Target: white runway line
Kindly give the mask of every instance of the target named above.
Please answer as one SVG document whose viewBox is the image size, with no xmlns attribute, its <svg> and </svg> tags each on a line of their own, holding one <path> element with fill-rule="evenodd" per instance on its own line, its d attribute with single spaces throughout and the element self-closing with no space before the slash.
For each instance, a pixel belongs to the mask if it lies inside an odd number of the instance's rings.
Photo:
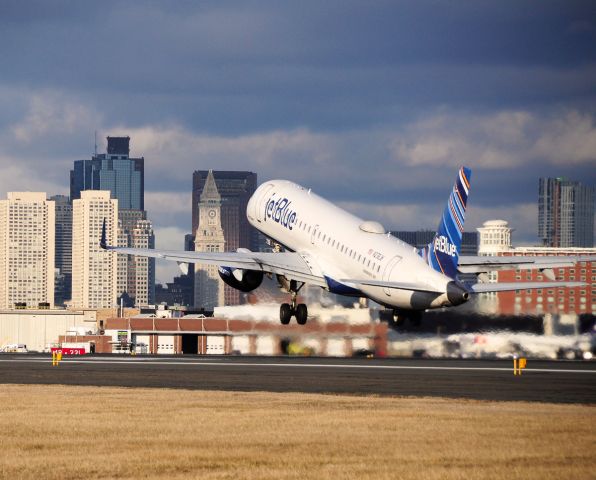
<svg viewBox="0 0 596 480">
<path fill-rule="evenodd" d="M 281 368 L 285 367 L 300 368 L 324 368 L 347 369 L 372 369 L 395 370 L 427 370 L 450 371 L 482 371 L 511 372 L 513 368 L 501 367 L 460 367 L 438 366 L 413 366 L 391 365 L 368 365 L 346 364 L 268 363 L 234 362 L 226 363 L 222 362 L 192 361 L 179 361 L 175 360 L 169 361 L 164 361 L 148 359 L 125 359 L 119 360 L 97 359 L 90 360 L 76 359 L 63 359 L 62 363 L 84 364 L 133 365 L 145 364 L 150 365 L 200 366 L 233 367 L 272 367 Z M 596 370 L 589 370 L 525 368 L 522 372 L 545 373 L 567 373 L 596 374 Z M 48 359 L 36 358 L 34 359 L 0 359 L 0 362 L 23 362 L 44 363 L 51 361 Z"/>
</svg>

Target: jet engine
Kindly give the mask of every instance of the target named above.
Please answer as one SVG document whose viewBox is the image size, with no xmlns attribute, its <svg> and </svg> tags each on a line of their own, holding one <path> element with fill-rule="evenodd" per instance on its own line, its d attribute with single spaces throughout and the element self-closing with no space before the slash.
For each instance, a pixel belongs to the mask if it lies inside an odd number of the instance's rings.
<svg viewBox="0 0 596 480">
<path fill-rule="evenodd" d="M 220 266 L 218 269 L 219 276 L 226 284 L 236 289 L 246 293 L 258 288 L 262 283 L 264 274 L 263 271 L 238 269 L 224 266 Z"/>
</svg>

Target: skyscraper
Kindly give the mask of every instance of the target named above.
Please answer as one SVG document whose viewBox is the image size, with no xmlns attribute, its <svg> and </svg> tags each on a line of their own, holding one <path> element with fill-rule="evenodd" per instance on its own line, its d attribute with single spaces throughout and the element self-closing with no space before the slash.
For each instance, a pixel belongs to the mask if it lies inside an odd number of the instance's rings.
<svg viewBox="0 0 596 480">
<path fill-rule="evenodd" d="M 55 305 L 62 305 L 71 298 L 72 274 L 72 205 L 69 200 L 69 197 L 64 195 L 56 195 L 49 198 L 55 202 L 55 265 L 56 271 L 55 294 Z"/>
<path fill-rule="evenodd" d="M 199 202 L 199 220 L 195 236 L 195 251 L 202 252 L 223 252 L 225 248 L 224 234 L 221 223 L 221 197 L 218 191 L 212 172 L 209 171 Z M 217 306 L 223 306 L 225 302 L 224 284 L 218 273 L 217 265 L 195 264 L 195 297 L 194 306 L 210 310 Z"/>
<path fill-rule="evenodd" d="M 551 247 L 592 247 L 594 243 L 594 188 L 583 185 L 579 182 L 567 180 L 560 178 L 540 178 L 539 187 L 538 233 L 543 245 Z"/>
<path fill-rule="evenodd" d="M 118 200 L 118 245 L 132 247 L 143 245 L 150 247 L 154 247 L 154 235 L 152 226 L 144 209 L 144 158 L 130 158 L 130 137 L 111 137 L 107 136 L 107 153 L 94 155 L 91 160 L 76 160 L 70 176 L 71 198 L 72 202 L 81 197 L 81 192 L 88 190 L 110 191 L 111 198 Z M 155 268 L 155 260 L 130 257 L 125 255 L 118 255 L 117 284 L 118 297 L 122 297 L 126 306 L 146 305 L 154 302 Z"/>
<path fill-rule="evenodd" d="M 144 210 L 144 158 L 129 158 L 129 145 L 130 137 L 108 137 L 107 153 L 94 155 L 91 160 L 76 160 L 70 174 L 70 195 L 71 201 L 80 198 L 81 191 L 88 190 L 107 190 L 111 192 L 112 198 L 117 199 L 120 209 Z"/>
<path fill-rule="evenodd" d="M 247 248 L 254 251 L 259 251 L 259 233 L 249 223 L 246 216 L 246 209 L 249 199 L 256 189 L 257 185 L 257 173 L 244 171 L 211 171 L 221 200 L 221 224 L 225 240 L 225 251 L 235 251 L 239 248 Z M 195 237 L 200 218 L 200 199 L 209 173 L 206 169 L 193 172 L 192 211 L 192 235 Z M 240 303 L 240 292 L 225 284 L 225 305 L 235 305 Z"/>
<path fill-rule="evenodd" d="M 106 232 L 108 243 L 118 245 L 117 231 L 118 223 L 118 201 L 110 198 L 110 192 L 89 190 L 81 192 L 81 198 L 73 201 L 72 283 L 72 303 L 75 308 L 113 308 L 117 301 L 117 257 L 115 253 L 102 250 L 99 245 L 104 218 L 106 222 Z"/>
<path fill-rule="evenodd" d="M 37 306 L 42 305 L 52 307 L 54 303 L 54 279 L 55 205 L 53 201 L 48 201 L 44 192 L 9 192 L 6 200 L 0 200 L 0 308 L 13 308 L 18 305 Z"/>
</svg>

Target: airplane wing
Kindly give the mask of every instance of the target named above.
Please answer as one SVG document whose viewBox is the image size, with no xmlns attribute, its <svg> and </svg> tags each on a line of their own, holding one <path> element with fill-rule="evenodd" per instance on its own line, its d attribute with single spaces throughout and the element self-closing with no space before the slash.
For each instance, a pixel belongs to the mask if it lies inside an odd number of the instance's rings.
<svg viewBox="0 0 596 480">
<path fill-rule="evenodd" d="M 586 255 L 582 256 L 508 256 L 504 257 L 490 256 L 459 256 L 458 272 L 463 273 L 486 273 L 494 271 L 539 269 L 551 280 L 555 279 L 553 268 L 573 267 L 576 263 L 583 261 L 594 261 L 595 255 Z"/>
<path fill-rule="evenodd" d="M 201 263 L 242 269 L 262 271 L 268 273 L 283 275 L 289 279 L 324 287 L 328 286 L 325 279 L 310 268 L 309 264 L 303 255 L 293 252 L 268 253 L 256 252 L 203 252 L 132 248 L 111 246 L 107 244 L 104 229 L 100 245 L 102 249 L 115 252 L 119 254 L 127 254 L 175 261 L 180 264 Z"/>
</svg>

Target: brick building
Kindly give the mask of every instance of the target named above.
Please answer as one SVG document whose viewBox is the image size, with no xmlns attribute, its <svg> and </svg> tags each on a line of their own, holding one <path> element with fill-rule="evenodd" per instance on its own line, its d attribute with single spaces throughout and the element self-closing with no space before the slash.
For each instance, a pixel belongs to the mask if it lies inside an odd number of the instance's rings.
<svg viewBox="0 0 596 480">
<path fill-rule="evenodd" d="M 554 273 L 557 281 L 586 282 L 587 286 L 572 288 L 554 288 L 527 290 L 523 289 L 507 292 L 498 292 L 499 312 L 505 314 L 573 314 L 581 315 L 586 314 L 596 315 L 596 248 L 559 248 L 537 247 L 520 247 L 499 254 L 505 256 L 523 255 L 528 256 L 564 256 L 581 257 L 592 256 L 594 260 L 581 261 L 572 267 L 555 268 Z M 539 270 L 498 271 L 497 282 L 535 282 L 550 280 Z"/>
<path fill-rule="evenodd" d="M 586 282 L 587 286 L 572 288 L 521 289 L 513 291 L 483 294 L 484 300 L 492 300 L 494 308 L 493 313 L 504 315 L 520 315 L 524 314 L 535 315 L 547 314 L 560 315 L 596 315 L 596 271 L 594 267 L 596 260 L 596 248 L 512 247 L 511 242 L 511 230 L 505 220 L 492 220 L 484 223 L 483 227 L 478 229 L 480 235 L 479 254 L 491 256 L 539 256 L 574 257 L 582 260 L 572 266 L 543 271 L 537 270 L 509 270 L 488 274 L 489 282 L 537 282 L 555 279 L 559 281 Z"/>
<path fill-rule="evenodd" d="M 77 337 L 77 342 L 90 341 L 95 343 L 96 353 L 129 352 L 131 347 L 138 353 L 163 354 L 227 354 L 256 355 L 277 355 L 283 353 L 290 343 L 312 354 L 334 356 L 350 356 L 355 352 L 363 350 L 374 350 L 377 355 L 384 355 L 387 349 L 387 323 L 381 322 L 353 325 L 343 322 L 324 323 L 310 320 L 306 326 L 293 325 L 283 326 L 276 323 L 253 320 L 236 320 L 192 315 L 176 318 L 159 318 L 155 316 L 146 315 L 128 318 L 110 318 L 102 322 L 101 327 L 105 334 L 94 339 Z M 72 337 L 61 337 L 60 342 L 76 341 Z"/>
</svg>

